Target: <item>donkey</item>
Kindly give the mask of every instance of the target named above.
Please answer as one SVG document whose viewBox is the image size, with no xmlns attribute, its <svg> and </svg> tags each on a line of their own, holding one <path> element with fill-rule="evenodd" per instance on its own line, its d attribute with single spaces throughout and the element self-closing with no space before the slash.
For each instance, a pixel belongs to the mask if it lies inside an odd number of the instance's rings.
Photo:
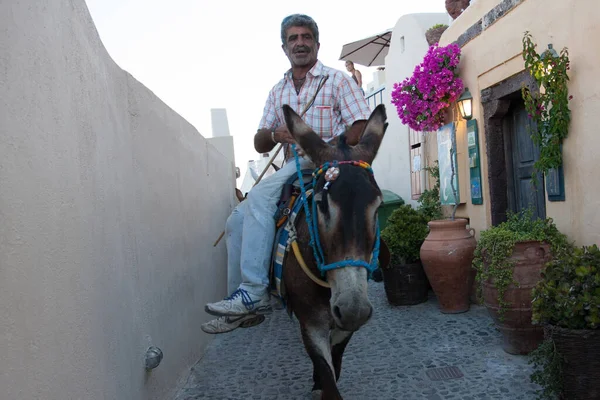
<svg viewBox="0 0 600 400">
<path fill-rule="evenodd" d="M 373 308 L 367 296 L 368 270 L 361 266 L 345 266 L 327 271 L 325 277 L 330 288 L 320 286 L 311 280 L 301 268 L 294 254 L 290 252 L 285 258 L 282 278 L 285 289 L 285 297 L 289 312 L 294 314 L 299 321 L 304 346 L 313 363 L 313 398 L 329 399 L 342 399 L 336 383 L 340 376 L 343 353 L 354 332 L 370 319 Z M 358 260 L 370 262 L 377 235 L 377 210 L 382 201 L 381 191 L 369 170 L 355 165 L 343 163 L 339 165 L 339 175 L 328 183 L 322 173 L 315 184 L 313 199 L 317 204 L 318 234 L 327 264 Z M 288 130 L 317 167 L 328 161 L 364 161 L 370 164 L 376 156 L 387 126 L 385 108 L 382 104 L 374 110 L 367 123 L 360 141 L 356 146 L 351 147 L 346 144 L 344 135 L 340 136 L 335 146 L 326 143 L 286 104 L 283 109 Z M 298 216 L 297 234 L 300 253 L 315 276 L 320 276 L 310 244 L 310 235 L 307 223 L 303 214 Z M 384 243 L 380 242 L 380 255 L 390 257 Z"/>
</svg>

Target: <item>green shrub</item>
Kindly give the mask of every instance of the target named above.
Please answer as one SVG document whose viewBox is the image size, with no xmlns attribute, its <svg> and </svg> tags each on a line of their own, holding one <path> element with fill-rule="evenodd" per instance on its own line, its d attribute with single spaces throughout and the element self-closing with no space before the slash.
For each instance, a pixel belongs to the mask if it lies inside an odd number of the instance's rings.
<svg viewBox="0 0 600 400">
<path fill-rule="evenodd" d="M 391 261 L 390 266 L 407 264 L 417 262 L 420 258 L 420 248 L 428 233 L 427 221 L 423 214 L 414 209 L 409 204 L 404 204 L 393 211 L 388 220 L 387 227 L 380 233 L 391 251 Z"/>
<path fill-rule="evenodd" d="M 536 324 L 550 324 L 569 329 L 600 329 L 600 251 L 596 244 L 588 247 L 573 248 L 570 252 L 563 252 L 561 256 L 548 263 L 542 273 L 542 279 L 532 291 L 533 295 L 532 308 L 533 313 L 532 322 Z M 553 400 L 561 396 L 562 389 L 562 370 L 563 360 L 551 338 L 547 338 L 531 355 L 529 363 L 534 365 L 534 370 L 530 377 L 532 382 L 540 385 L 542 389 L 538 391 L 538 400 Z"/>
<path fill-rule="evenodd" d="M 600 329 L 600 251 L 596 245 L 587 247 L 575 248 L 572 252 L 550 262 L 543 271 L 541 280 L 533 290 L 533 323 L 542 324 L 548 323 L 570 329 Z"/>
</svg>

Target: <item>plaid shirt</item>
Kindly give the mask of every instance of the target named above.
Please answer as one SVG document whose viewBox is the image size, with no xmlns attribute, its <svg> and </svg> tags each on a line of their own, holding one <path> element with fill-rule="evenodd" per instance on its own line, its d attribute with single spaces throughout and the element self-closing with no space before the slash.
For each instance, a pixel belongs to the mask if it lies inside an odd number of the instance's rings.
<svg viewBox="0 0 600 400">
<path fill-rule="evenodd" d="M 299 114 L 303 111 L 305 106 L 312 98 L 323 76 L 329 75 L 329 77 L 317 95 L 314 103 L 302 118 L 322 138 L 327 141 L 333 137 L 341 134 L 357 120 L 367 120 L 372 113 L 360 89 L 351 77 L 341 71 L 327 67 L 317 60 L 312 69 L 307 73 L 305 82 L 301 89 L 299 94 L 296 93 L 292 79 L 292 73 L 291 69 L 286 72 L 283 79 L 276 84 L 270 92 L 265 106 L 262 118 L 259 124 L 259 129 L 275 130 L 278 126 L 286 124 L 282 110 L 282 105 L 287 104 Z"/>
</svg>

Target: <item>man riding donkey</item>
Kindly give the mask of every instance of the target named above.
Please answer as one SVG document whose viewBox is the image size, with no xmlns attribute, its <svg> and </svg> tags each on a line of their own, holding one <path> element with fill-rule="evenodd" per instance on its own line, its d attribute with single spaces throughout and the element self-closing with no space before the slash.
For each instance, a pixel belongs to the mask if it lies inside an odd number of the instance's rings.
<svg viewBox="0 0 600 400">
<path fill-rule="evenodd" d="M 303 120 L 326 141 L 345 133 L 349 145 L 357 145 L 371 111 L 360 89 L 350 77 L 341 71 L 323 65 L 317 57 L 320 46 L 318 26 L 310 16 L 295 14 L 283 19 L 281 26 L 282 48 L 291 63 L 291 68 L 270 91 L 254 142 L 256 151 L 260 153 L 270 152 L 278 143 L 283 143 L 285 154 L 285 163 L 283 167 L 253 187 L 246 199 L 234 209 L 226 223 L 226 244 L 228 256 L 229 270 L 241 268 L 242 283 L 231 295 L 220 301 L 205 305 L 206 312 L 219 317 L 202 325 L 203 331 L 213 334 L 229 332 L 240 326 L 244 327 L 254 325 L 259 316 L 271 312 L 269 288 L 269 269 L 276 229 L 274 218 L 282 188 L 291 176 L 297 173 L 291 146 L 295 141 L 286 126 L 282 109 L 283 104 L 287 104 L 298 113 L 304 112 Z M 301 169 L 315 169 L 308 157 L 300 157 Z M 297 150 L 303 155 L 301 149 L 296 145 Z"/>
</svg>

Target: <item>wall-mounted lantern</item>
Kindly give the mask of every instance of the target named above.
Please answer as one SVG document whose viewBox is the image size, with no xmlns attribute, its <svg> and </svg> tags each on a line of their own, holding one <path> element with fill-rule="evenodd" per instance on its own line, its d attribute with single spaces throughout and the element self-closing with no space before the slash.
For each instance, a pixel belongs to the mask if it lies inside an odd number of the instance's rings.
<svg viewBox="0 0 600 400">
<path fill-rule="evenodd" d="M 465 88 L 463 93 L 458 100 L 458 105 L 460 113 L 462 118 L 469 121 L 472 117 L 472 96 L 468 88 Z"/>
<path fill-rule="evenodd" d="M 548 44 L 548 48 L 541 54 L 541 59 L 545 61 L 549 58 L 558 58 L 559 54 L 553 49 L 553 45 L 552 44 Z M 552 67 L 551 63 L 546 63 L 546 67 L 543 71 L 545 75 L 547 75 L 551 73 Z M 543 62 L 542 65 L 543 67 Z"/>
</svg>

